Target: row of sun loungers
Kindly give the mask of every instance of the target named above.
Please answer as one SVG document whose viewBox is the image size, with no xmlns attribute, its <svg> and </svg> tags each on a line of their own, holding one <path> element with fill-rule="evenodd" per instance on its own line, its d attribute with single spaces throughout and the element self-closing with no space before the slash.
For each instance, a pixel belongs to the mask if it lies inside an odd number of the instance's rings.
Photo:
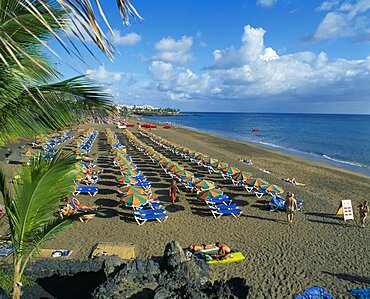
<svg viewBox="0 0 370 299">
<path fill-rule="evenodd" d="M 132 161 L 131 157 L 126 154 L 126 149 L 119 141 L 116 135 L 110 129 L 106 129 L 106 136 L 115 157 L 114 162 L 115 166 L 119 166 L 122 177 L 117 178 L 117 183 L 125 186 L 118 189 L 118 193 L 120 193 L 122 203 L 133 208 L 135 221 L 140 225 L 142 225 L 148 221 L 157 221 L 161 223 L 166 222 L 168 216 L 160 203 L 161 202 L 149 200 L 152 196 L 151 184 Z"/>
<path fill-rule="evenodd" d="M 201 153 L 182 147 L 144 130 L 145 129 L 140 129 L 140 134 L 148 138 L 153 142 L 158 145 L 173 153 L 198 164 L 199 165 L 207 168 L 210 173 L 220 173 L 224 179 L 231 181 L 234 185 L 243 187 L 249 193 L 253 192 L 258 198 L 260 198 L 265 195 L 269 195 L 273 196 L 276 194 L 280 194 L 284 192 L 284 190 L 278 186 L 271 184 L 264 180 L 257 178 L 252 178 L 252 174 L 247 172 L 242 171 L 225 163 L 219 161 Z"/>
<path fill-rule="evenodd" d="M 155 151 L 153 148 L 149 147 L 139 140 L 130 132 L 126 130 L 126 135 L 129 139 L 129 140 L 138 150 L 143 152 L 151 158 L 153 162 L 158 163 L 164 169 L 166 173 L 170 174 L 172 178 L 176 178 L 181 182 L 185 182 L 184 186 L 188 186 L 192 189 L 197 190 L 197 195 L 200 200 L 204 198 L 212 214 L 216 219 L 224 215 L 232 215 L 239 218 L 243 211 L 235 204 L 230 203 L 232 200 L 219 189 L 215 189 L 215 194 L 220 194 L 220 196 L 212 197 L 212 192 L 207 191 L 212 190 L 218 186 L 210 181 L 201 180 L 195 177 L 193 173 L 185 170 L 177 164 L 173 162 L 169 159 Z M 186 182 L 184 178 L 188 178 Z M 190 181 L 192 185 L 188 185 Z"/>
</svg>

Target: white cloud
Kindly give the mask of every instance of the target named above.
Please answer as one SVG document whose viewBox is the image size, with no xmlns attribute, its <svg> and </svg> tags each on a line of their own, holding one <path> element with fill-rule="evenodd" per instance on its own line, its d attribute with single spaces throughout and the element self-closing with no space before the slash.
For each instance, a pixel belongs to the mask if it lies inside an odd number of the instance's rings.
<svg viewBox="0 0 370 299">
<path fill-rule="evenodd" d="M 243 99 L 259 96 L 310 94 L 317 92 L 329 93 L 329 91 L 333 94 L 347 88 L 351 89 L 356 80 L 364 81 L 370 77 L 369 59 L 352 61 L 343 59 L 330 61 L 327 54 L 323 52 L 318 55 L 311 52 L 300 52 L 278 56 L 275 50 L 271 47 L 265 48 L 263 39 L 265 32 L 262 28 L 253 28 L 246 25 L 242 39 L 242 44 L 239 49 L 231 48 L 214 51 L 214 64 L 211 68 L 211 82 L 217 82 L 217 87 L 222 91 L 217 93 L 218 97 Z M 335 90 L 334 86 L 342 86 Z"/>
<path fill-rule="evenodd" d="M 277 1 L 278 0 L 257 0 L 257 4 L 261 6 L 268 7 L 270 7 L 274 5 Z"/>
<path fill-rule="evenodd" d="M 152 61 L 151 65 L 149 67 L 149 71 L 152 76 L 155 80 L 162 81 L 169 81 L 172 75 L 173 68 L 172 64 L 160 61 Z"/>
<path fill-rule="evenodd" d="M 316 40 L 331 39 L 341 37 L 360 35 L 363 35 L 367 29 L 370 20 L 368 15 L 364 15 L 370 8 L 370 0 L 358 0 L 352 3 L 336 0 L 332 0 L 330 1 L 324 1 L 316 10 L 323 11 L 329 11 L 318 26 L 312 37 Z"/>
<path fill-rule="evenodd" d="M 325 0 L 327 1 L 323 1 L 319 7 L 317 7 L 317 10 L 320 11 L 325 11 L 330 10 L 337 6 L 339 4 L 340 0 Z"/>
<path fill-rule="evenodd" d="M 111 42 L 115 45 L 129 46 L 133 46 L 140 42 L 142 38 L 139 34 L 135 33 L 129 33 L 125 35 L 121 36 L 121 34 L 119 30 L 113 30 L 113 34 L 111 36 Z"/>
<path fill-rule="evenodd" d="M 111 72 L 106 70 L 104 65 L 100 65 L 98 69 L 96 70 L 90 69 L 86 71 L 87 76 L 91 79 L 100 83 L 108 85 L 115 83 L 121 80 L 122 76 L 122 73 L 118 72 Z"/>
<path fill-rule="evenodd" d="M 158 52 L 153 58 L 153 60 L 158 60 L 166 62 L 175 63 L 175 64 L 184 65 L 188 63 L 192 60 L 193 55 L 190 51 L 193 44 L 193 37 L 183 36 L 179 41 L 169 37 L 167 38 L 163 38 L 155 44 L 155 48 Z"/>
</svg>

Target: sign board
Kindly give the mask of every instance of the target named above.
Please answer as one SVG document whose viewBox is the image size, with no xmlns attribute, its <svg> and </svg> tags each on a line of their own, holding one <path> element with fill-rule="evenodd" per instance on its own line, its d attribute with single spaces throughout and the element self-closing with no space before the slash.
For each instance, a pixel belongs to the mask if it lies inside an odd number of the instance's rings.
<svg viewBox="0 0 370 299">
<path fill-rule="evenodd" d="M 341 209 L 342 207 L 343 213 L 344 221 L 351 220 L 355 219 L 354 218 L 352 206 L 351 200 L 342 200 Z"/>
</svg>

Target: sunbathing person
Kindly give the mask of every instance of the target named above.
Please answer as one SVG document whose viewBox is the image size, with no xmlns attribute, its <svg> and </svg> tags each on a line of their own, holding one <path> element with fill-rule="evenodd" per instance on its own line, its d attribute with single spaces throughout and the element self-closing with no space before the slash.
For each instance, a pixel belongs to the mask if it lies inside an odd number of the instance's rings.
<svg viewBox="0 0 370 299">
<path fill-rule="evenodd" d="M 215 248 L 219 248 L 218 247 L 215 242 L 210 244 L 193 245 L 188 246 L 187 249 L 192 252 L 196 252 L 202 250 Z"/>
<path fill-rule="evenodd" d="M 298 182 L 295 178 L 289 179 L 291 178 L 283 178 L 282 180 L 291 184 L 298 186 L 305 186 L 306 184 Z"/>
<path fill-rule="evenodd" d="M 72 205 L 67 204 L 65 207 L 60 210 L 61 217 L 63 218 L 63 216 L 67 216 L 67 217 L 75 214 L 76 213 L 78 212 L 72 208 L 74 207 L 70 206 Z"/>
<path fill-rule="evenodd" d="M 71 201 L 72 204 L 78 208 L 84 210 L 95 210 L 99 208 L 101 208 L 101 206 L 87 206 L 80 203 L 76 198 L 72 198 Z"/>
<path fill-rule="evenodd" d="M 80 179 L 79 182 L 82 183 L 91 183 L 92 181 L 92 174 L 88 173 L 86 173 L 84 178 Z"/>
<path fill-rule="evenodd" d="M 6 214 L 5 208 L 3 208 L 0 204 L 0 215 L 2 215 Z"/>
<path fill-rule="evenodd" d="M 218 252 L 216 256 L 216 260 L 218 260 L 227 259 L 232 257 L 231 250 L 226 244 L 217 242 L 216 243 L 215 245 L 219 248 Z"/>
</svg>

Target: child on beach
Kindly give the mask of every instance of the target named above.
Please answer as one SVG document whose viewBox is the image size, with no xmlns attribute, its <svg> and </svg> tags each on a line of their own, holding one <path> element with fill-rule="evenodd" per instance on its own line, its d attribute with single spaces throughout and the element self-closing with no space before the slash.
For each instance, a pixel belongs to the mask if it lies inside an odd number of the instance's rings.
<svg viewBox="0 0 370 299">
<path fill-rule="evenodd" d="M 369 210 L 368 202 L 365 200 L 363 204 L 360 204 L 359 209 L 360 215 L 360 219 L 361 227 L 363 228 L 365 227 L 365 223 Z"/>
<path fill-rule="evenodd" d="M 177 185 L 176 186 L 176 182 L 174 179 L 171 183 L 169 190 L 169 193 L 171 200 L 173 206 L 177 198 L 177 193 L 181 192 L 180 191 Z"/>
</svg>

